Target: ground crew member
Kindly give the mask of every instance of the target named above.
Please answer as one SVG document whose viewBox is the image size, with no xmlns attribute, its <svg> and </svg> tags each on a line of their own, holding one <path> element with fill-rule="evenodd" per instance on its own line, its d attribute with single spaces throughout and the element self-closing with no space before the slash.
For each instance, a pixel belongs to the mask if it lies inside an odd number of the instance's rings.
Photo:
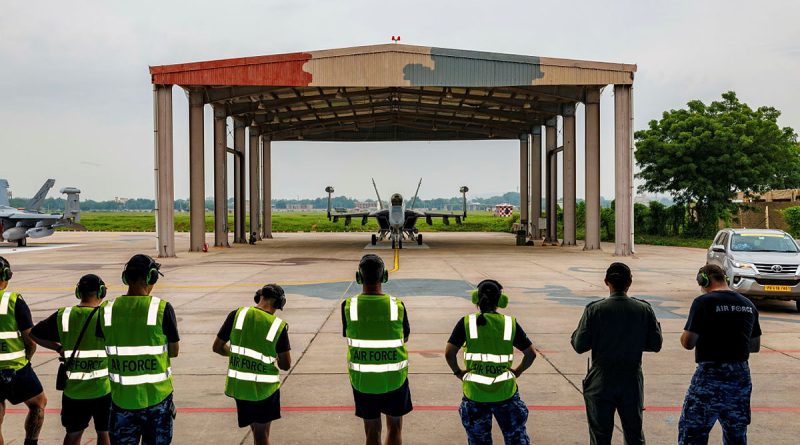
<svg viewBox="0 0 800 445">
<path fill-rule="evenodd" d="M 572 335 L 571 344 L 578 354 L 592 350 L 591 366 L 583 383 L 583 391 L 589 428 L 591 445 L 611 444 L 615 411 L 619 414 L 626 444 L 630 445 L 645 444 L 645 439 L 642 427 L 644 403 L 643 378 L 641 364 L 643 351 L 659 352 L 662 345 L 661 328 L 649 303 L 626 295 L 632 281 L 632 275 L 628 266 L 622 263 L 612 263 L 607 270 L 604 280 L 610 291 L 610 297 L 587 304 L 577 328 Z"/>
<path fill-rule="evenodd" d="M 175 413 L 170 357 L 177 357 L 179 350 L 179 338 L 175 313 L 171 305 L 163 299 L 149 295 L 161 275 L 160 265 L 147 255 L 139 254 L 132 257 L 125 266 L 122 275 L 122 282 L 128 286 L 127 294 L 109 302 L 100 309 L 97 331 L 98 337 L 104 338 L 109 362 L 109 375 L 112 399 L 110 422 L 111 442 L 116 445 L 136 445 L 141 440 L 143 445 L 166 445 L 171 443 Z"/>
<path fill-rule="evenodd" d="M 288 334 L 288 326 L 282 319 L 275 316 L 276 310 L 282 310 L 286 303 L 284 290 L 278 284 L 267 284 L 256 292 L 254 299 L 256 306 L 239 308 L 230 313 L 219 331 L 212 347 L 213 351 L 229 358 L 225 390 L 226 395 L 236 400 L 239 428 L 250 427 L 253 435 L 255 445 L 267 445 L 269 441 L 270 426 L 272 421 L 281 418 L 280 407 L 280 384 L 279 369 L 288 371 L 291 365 L 290 346 Z"/>
<path fill-rule="evenodd" d="M 720 422 L 723 433 L 723 440 L 726 445 L 747 444 L 747 428 L 751 420 L 750 402 L 752 385 L 748 361 L 750 352 L 759 352 L 761 332 L 757 309 L 751 301 L 729 288 L 724 271 L 717 265 L 706 265 L 699 270 L 696 279 L 704 294 L 693 301 L 681 339 L 681 345 L 688 350 L 695 349 L 696 370 L 686 395 L 679 424 L 679 445 L 707 444 L 709 433 L 716 421 Z"/>
<path fill-rule="evenodd" d="M 46 319 L 36 324 L 31 331 L 31 336 L 39 345 L 58 352 L 68 365 L 66 385 L 63 390 L 61 414 L 62 425 L 66 430 L 64 445 L 80 445 L 83 432 L 93 418 L 97 435 L 97 443 L 101 445 L 109 445 L 109 414 L 111 402 L 108 368 L 104 341 L 96 336 L 94 331 L 98 317 L 99 308 L 106 294 L 106 285 L 98 275 L 90 274 L 82 277 L 76 286 L 75 295 L 80 301 L 79 305 L 59 309 Z M 70 360 L 74 352 L 74 359 Z"/>
<path fill-rule="evenodd" d="M 462 380 L 463 397 L 459 412 L 470 445 L 492 445 L 492 416 L 496 419 L 502 431 L 506 445 L 523 445 L 531 443 L 526 428 L 528 409 L 519 396 L 516 379 L 531 366 L 537 356 L 532 343 L 514 317 L 497 313 L 497 308 L 506 308 L 509 299 L 502 291 L 502 284 L 491 279 L 481 281 L 472 295 L 472 302 L 478 306 L 480 313 L 467 315 L 458 321 L 446 345 L 445 358 L 455 376 Z M 513 347 L 524 353 L 524 357 L 517 369 L 513 368 Z M 463 346 L 466 370 L 459 368 L 457 353 Z"/>
<path fill-rule="evenodd" d="M 43 422 L 47 400 L 40 382 L 31 366 L 30 361 L 36 349 L 36 345 L 29 335 L 33 324 L 30 310 L 20 294 L 6 290 L 13 275 L 10 263 L 4 258 L 0 256 L 0 424 L 1 426 L 5 415 L 6 400 L 14 405 L 25 403 L 29 410 L 25 422 L 25 445 L 36 445 Z"/>
<path fill-rule="evenodd" d="M 363 418 L 367 445 L 379 445 L 381 441 L 381 413 L 385 414 L 387 422 L 387 445 L 398 445 L 402 443 L 402 417 L 413 410 L 407 377 L 408 371 L 408 355 L 405 347 L 410 331 L 406 309 L 400 300 L 382 292 L 382 283 L 388 282 L 388 273 L 381 258 L 373 253 L 362 257 L 356 275 L 356 282 L 362 285 L 362 293 L 354 297 L 348 298 L 342 303 L 343 336 L 347 338 L 349 374 L 354 396 L 356 416 Z"/>
</svg>

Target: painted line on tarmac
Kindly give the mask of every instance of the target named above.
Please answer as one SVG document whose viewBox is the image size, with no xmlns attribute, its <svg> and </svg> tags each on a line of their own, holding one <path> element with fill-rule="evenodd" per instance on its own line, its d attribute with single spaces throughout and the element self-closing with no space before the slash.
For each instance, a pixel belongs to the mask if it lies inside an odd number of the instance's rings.
<svg viewBox="0 0 800 445">
<path fill-rule="evenodd" d="M 232 288 L 250 288 L 254 287 L 258 288 L 264 285 L 261 283 L 234 283 L 232 284 L 213 284 L 191 285 L 170 285 L 166 284 L 157 286 L 159 290 L 179 289 L 209 289 Z M 338 279 L 303 281 L 288 281 L 276 283 L 282 286 L 296 286 L 320 284 L 328 284 L 350 282 L 351 278 L 336 278 Z M 20 292 L 43 291 L 74 291 L 74 287 L 29 287 L 15 289 Z M 124 286 L 116 286 L 112 285 L 107 287 L 110 290 L 123 290 L 128 289 Z"/>
<path fill-rule="evenodd" d="M 399 270 L 400 266 L 400 253 L 399 249 L 395 249 L 394 252 L 394 268 L 389 272 L 392 273 L 396 272 Z"/>
<path fill-rule="evenodd" d="M 355 411 L 355 406 L 333 405 L 331 406 L 282 406 L 280 410 L 290 412 L 330 412 Z M 234 407 L 185 407 L 177 409 L 178 413 L 192 414 L 234 413 L 238 410 Z M 585 407 L 581 405 L 527 405 L 529 411 L 584 411 Z M 800 413 L 800 407 L 781 407 L 758 406 L 750 408 L 752 412 L 789 413 Z M 414 411 L 453 411 L 458 410 L 459 406 L 441 405 L 414 405 Z M 646 406 L 644 411 L 659 412 L 681 412 L 682 406 Z M 6 414 L 27 414 L 29 410 L 18 408 L 7 408 Z M 57 408 L 46 408 L 45 413 L 50 414 L 58 414 L 62 411 Z"/>
</svg>

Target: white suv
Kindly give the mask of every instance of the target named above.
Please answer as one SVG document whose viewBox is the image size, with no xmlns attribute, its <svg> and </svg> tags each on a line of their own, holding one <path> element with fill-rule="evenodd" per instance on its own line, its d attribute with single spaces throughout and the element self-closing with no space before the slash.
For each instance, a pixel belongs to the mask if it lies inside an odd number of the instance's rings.
<svg viewBox="0 0 800 445">
<path fill-rule="evenodd" d="M 724 229 L 719 231 L 707 252 L 707 264 L 715 264 L 723 268 L 730 280 L 730 288 L 752 299 L 775 299 L 787 301 L 795 301 L 798 311 L 800 311 L 800 249 L 794 239 L 788 234 L 780 230 L 750 229 Z"/>
</svg>

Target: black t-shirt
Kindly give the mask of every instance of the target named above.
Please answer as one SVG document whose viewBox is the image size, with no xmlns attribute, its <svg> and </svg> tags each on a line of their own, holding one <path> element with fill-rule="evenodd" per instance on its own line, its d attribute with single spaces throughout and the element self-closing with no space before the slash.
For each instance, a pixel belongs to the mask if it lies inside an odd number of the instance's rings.
<svg viewBox="0 0 800 445">
<path fill-rule="evenodd" d="M 16 301 L 15 308 L 15 319 L 17 324 L 17 328 L 20 332 L 24 331 L 33 327 L 33 323 L 31 313 L 29 308 L 21 296 L 18 296 Z"/>
<path fill-rule="evenodd" d="M 456 324 L 448 340 L 449 343 L 455 346 L 462 347 L 465 343 L 467 334 L 466 333 L 466 328 L 462 317 Z M 517 349 L 521 351 L 525 350 L 533 344 L 523 329 L 516 320 L 515 322 L 516 326 L 513 341 L 513 346 Z"/>
<path fill-rule="evenodd" d="M 758 312 L 754 304 L 743 296 L 733 291 L 715 291 L 697 297 L 692 304 L 684 330 L 692 332 L 698 335 L 695 354 L 695 362 L 714 362 L 721 363 L 746 361 L 749 357 L 749 349 L 750 339 L 758 337 L 762 334 L 758 318 Z"/>
<path fill-rule="evenodd" d="M 162 331 L 169 343 L 178 343 L 180 339 L 177 327 L 177 319 L 172 305 L 168 302 L 166 302 L 163 316 Z M 98 318 L 96 326 L 96 336 L 99 338 L 105 338 L 102 330 L 103 324 L 102 318 Z"/>
<path fill-rule="evenodd" d="M 408 338 L 410 334 L 410 325 L 408 319 L 407 311 L 404 304 L 403 307 L 403 334 L 404 338 Z M 347 301 L 346 299 L 342 302 L 341 307 L 342 333 L 342 337 L 346 337 L 346 326 L 347 324 L 345 312 L 345 305 Z"/>
<path fill-rule="evenodd" d="M 231 312 L 228 316 L 218 332 L 217 337 L 224 342 L 228 342 L 234 325 L 237 309 Z M 288 334 L 288 324 L 286 324 L 278 337 L 275 347 L 277 353 L 281 353 L 290 351 L 290 344 Z M 256 308 L 254 308 L 260 310 L 262 309 Z"/>
</svg>

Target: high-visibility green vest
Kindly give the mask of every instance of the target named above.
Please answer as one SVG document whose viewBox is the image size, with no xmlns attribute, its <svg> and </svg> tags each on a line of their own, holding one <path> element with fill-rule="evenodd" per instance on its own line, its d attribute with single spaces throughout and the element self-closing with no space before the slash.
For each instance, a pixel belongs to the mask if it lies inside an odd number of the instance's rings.
<svg viewBox="0 0 800 445">
<path fill-rule="evenodd" d="M 15 316 L 15 312 L 16 304 L 19 294 L 8 291 L 4 291 L 0 296 L 0 369 L 6 369 L 17 370 L 22 368 L 28 364 L 24 343 L 19 332 Z"/>
<path fill-rule="evenodd" d="M 110 385 L 108 375 L 108 365 L 107 356 L 103 339 L 97 338 L 94 331 L 100 310 L 93 315 L 91 320 L 87 322 L 89 316 L 94 311 L 94 307 L 86 307 L 74 306 L 58 309 L 57 316 L 58 331 L 65 358 L 69 360 L 83 326 L 88 323 L 85 333 L 67 372 L 67 381 L 64 391 L 64 395 L 73 399 L 91 399 L 101 397 L 110 393 Z"/>
<path fill-rule="evenodd" d="M 166 302 L 156 297 L 148 296 L 120 296 L 114 301 L 108 302 L 100 311 L 103 319 L 102 323 L 110 369 L 109 374 L 113 404 L 125 409 L 141 409 L 157 405 L 173 392 L 172 375 L 168 353 L 168 341 L 163 332 L 163 318 Z"/>
<path fill-rule="evenodd" d="M 234 325 L 230 337 L 230 346 L 229 367 L 226 380 L 225 395 L 241 400 L 256 401 L 263 400 L 275 393 L 280 387 L 279 370 L 276 365 L 277 358 L 276 343 L 286 324 L 283 320 L 258 308 L 250 307 L 238 308 L 234 321 Z"/>
<path fill-rule="evenodd" d="M 347 299 L 345 304 L 346 334 L 348 345 L 349 376 L 352 386 L 361 393 L 382 394 L 398 389 L 406 381 L 408 372 L 408 356 L 404 341 L 403 323 L 404 307 L 401 301 L 388 295 L 362 295 Z"/>
<path fill-rule="evenodd" d="M 484 313 L 487 324 L 481 326 L 477 326 L 477 318 L 479 314 L 470 314 L 464 318 L 466 337 L 464 348 L 464 356 L 467 372 L 463 377 L 463 392 L 468 399 L 478 402 L 497 402 L 506 400 L 512 397 L 517 390 L 515 375 L 510 371 L 513 361 L 513 343 L 516 327 L 515 317 L 493 313 Z"/>
</svg>

